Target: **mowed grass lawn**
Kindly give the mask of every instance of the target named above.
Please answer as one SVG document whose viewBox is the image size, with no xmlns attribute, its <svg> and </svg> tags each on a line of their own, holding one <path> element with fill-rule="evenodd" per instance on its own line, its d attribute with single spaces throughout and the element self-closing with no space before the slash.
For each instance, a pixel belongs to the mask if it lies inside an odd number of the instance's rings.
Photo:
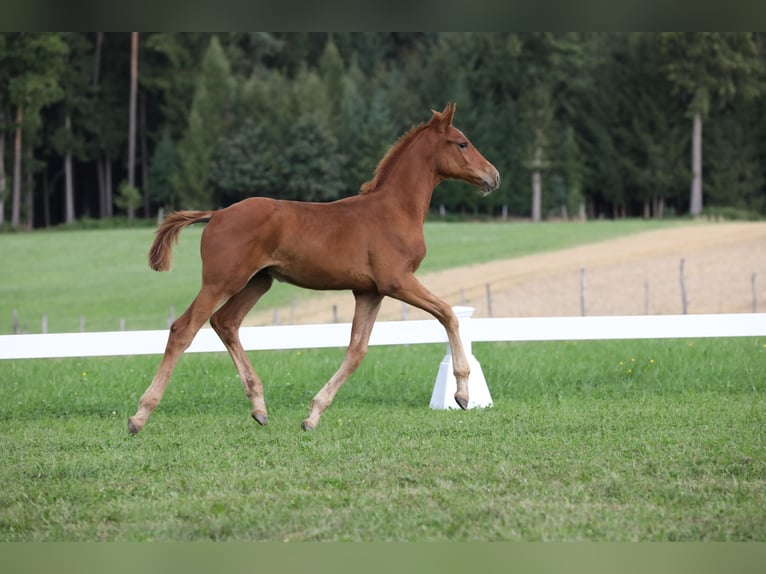
<svg viewBox="0 0 766 574">
<path fill-rule="evenodd" d="M 129 437 L 126 423 L 158 365 L 159 357 L 0 361 L 0 541 L 261 540 L 265 541 L 598 540 L 766 540 L 766 338 L 748 339 L 474 344 L 495 403 L 489 410 L 434 412 L 427 407 L 444 345 L 372 348 L 358 372 L 347 382 L 313 434 L 299 431 L 311 398 L 341 362 L 343 349 L 249 353 L 265 384 L 271 422 L 263 429 L 249 418 L 249 405 L 230 359 L 224 353 L 183 356 L 162 402 L 140 435 Z M 13 308 L 28 331 L 39 332 L 39 316 L 46 313 L 50 331 L 77 331 L 82 314 L 88 330 L 115 330 L 122 316 L 128 329 L 164 329 L 170 304 L 180 314 L 199 288 L 199 226 L 184 231 L 171 274 L 152 273 L 145 264 L 151 229 L 0 234 L 0 333 L 8 333 Z M 427 224 L 428 253 L 423 271 L 565 247 L 673 224 L 632 221 L 578 224 Z M 264 305 L 279 305 L 302 292 L 281 284 L 265 297 Z"/>
<path fill-rule="evenodd" d="M 165 329 L 172 305 L 176 317 L 186 309 L 200 287 L 201 267 L 199 257 L 199 244 L 203 226 L 197 225 L 184 230 L 174 251 L 174 263 L 171 273 L 158 273 L 150 270 L 147 263 L 147 254 L 153 238 L 153 230 L 149 228 L 39 232 L 0 235 L 0 334 L 12 333 L 12 312 L 16 310 L 23 332 L 41 333 L 42 316 L 47 315 L 48 332 L 72 332 L 80 330 L 80 317 L 84 318 L 86 331 L 118 330 L 122 318 L 127 329 Z M 425 231 L 429 252 L 421 267 L 424 272 L 521 255 L 602 240 L 679 223 L 630 220 L 618 222 L 599 221 L 583 224 L 551 223 L 539 225 L 527 223 L 427 223 Z M 277 283 L 259 304 L 259 308 L 285 305 L 295 298 L 311 296 L 312 292 Z"/>
<path fill-rule="evenodd" d="M 249 404 L 226 354 L 183 356 L 160 406 L 138 436 L 128 436 L 126 422 L 155 369 L 158 357 L 0 361 L 0 484 L 0 541 L 261 540 L 265 541 L 736 540 L 766 541 L 766 338 L 748 339 L 474 344 L 474 353 L 482 364 L 495 404 L 488 410 L 432 412 L 427 405 L 444 345 L 373 348 L 357 373 L 347 382 L 313 434 L 299 429 L 310 399 L 338 365 L 342 349 L 250 353 L 266 385 L 271 423 L 262 428 L 249 418 Z"/>
</svg>

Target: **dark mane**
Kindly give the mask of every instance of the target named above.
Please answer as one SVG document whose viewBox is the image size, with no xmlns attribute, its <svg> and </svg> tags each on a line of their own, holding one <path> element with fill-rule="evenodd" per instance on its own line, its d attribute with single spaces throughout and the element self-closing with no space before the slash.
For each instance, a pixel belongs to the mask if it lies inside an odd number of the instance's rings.
<svg viewBox="0 0 766 574">
<path fill-rule="evenodd" d="M 373 179 L 364 183 L 360 188 L 360 194 L 371 193 L 377 191 L 379 187 L 383 182 L 390 171 L 392 166 L 400 158 L 404 151 L 415 138 L 419 134 L 429 125 L 424 123 L 414 127 L 399 138 L 389 149 L 377 165 Z"/>
</svg>

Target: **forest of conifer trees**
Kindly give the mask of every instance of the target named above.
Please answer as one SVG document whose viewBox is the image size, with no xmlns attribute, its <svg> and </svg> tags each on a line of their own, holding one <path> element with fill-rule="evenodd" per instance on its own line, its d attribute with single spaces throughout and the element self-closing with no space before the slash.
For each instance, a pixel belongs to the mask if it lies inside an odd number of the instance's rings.
<svg viewBox="0 0 766 574">
<path fill-rule="evenodd" d="M 324 202 L 356 193 L 395 138 L 452 100 L 458 104 L 455 122 L 502 174 L 502 188 L 483 200 L 467 185 L 448 181 L 436 188 L 433 211 L 462 217 L 581 218 L 663 217 L 706 214 L 753 218 L 766 216 L 766 33 L 115 33 L 0 33 L 0 229 L 27 229 L 113 218 L 154 218 L 159 210 L 215 208 L 255 195 Z"/>
</svg>

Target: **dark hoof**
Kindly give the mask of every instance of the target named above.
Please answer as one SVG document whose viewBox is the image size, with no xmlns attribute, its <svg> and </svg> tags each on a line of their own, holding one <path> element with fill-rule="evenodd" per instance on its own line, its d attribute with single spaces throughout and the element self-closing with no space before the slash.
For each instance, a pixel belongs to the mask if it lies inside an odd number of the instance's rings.
<svg viewBox="0 0 766 574">
<path fill-rule="evenodd" d="M 468 398 L 462 395 L 457 395 L 456 393 L 455 398 L 455 400 L 460 407 L 461 409 L 466 410 L 468 409 Z"/>
<path fill-rule="evenodd" d="M 128 430 L 131 435 L 134 435 L 138 433 L 140 429 L 136 426 L 132 419 L 129 419 L 128 424 Z"/>
<path fill-rule="evenodd" d="M 252 414 L 252 418 L 256 420 L 261 426 L 266 426 L 268 422 L 268 417 L 266 413 L 259 411 L 254 411 Z"/>
<path fill-rule="evenodd" d="M 302 430 L 307 431 L 313 431 L 315 430 L 315 426 L 307 419 L 302 422 L 301 426 Z"/>
</svg>

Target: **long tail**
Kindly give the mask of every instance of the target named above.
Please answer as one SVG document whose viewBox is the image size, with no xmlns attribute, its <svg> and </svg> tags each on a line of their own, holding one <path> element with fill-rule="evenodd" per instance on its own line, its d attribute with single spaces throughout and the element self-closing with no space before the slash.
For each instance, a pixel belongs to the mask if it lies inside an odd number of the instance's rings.
<svg viewBox="0 0 766 574">
<path fill-rule="evenodd" d="M 156 232 L 156 236 L 148 255 L 150 267 L 156 271 L 170 271 L 172 260 L 172 251 L 173 243 L 178 243 L 178 236 L 182 229 L 191 224 L 199 222 L 205 222 L 209 221 L 214 212 L 212 211 L 178 211 L 167 216 Z"/>
</svg>

